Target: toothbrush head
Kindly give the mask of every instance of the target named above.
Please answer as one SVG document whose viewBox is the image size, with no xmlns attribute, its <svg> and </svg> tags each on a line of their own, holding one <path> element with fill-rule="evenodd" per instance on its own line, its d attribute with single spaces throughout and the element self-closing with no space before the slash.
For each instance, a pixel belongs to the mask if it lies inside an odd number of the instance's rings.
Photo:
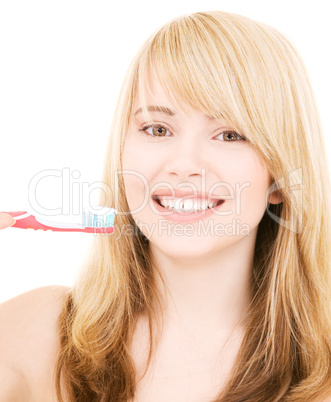
<svg viewBox="0 0 331 402">
<path fill-rule="evenodd" d="M 104 207 L 105 211 L 104 213 L 99 212 L 95 212 L 91 213 L 88 209 L 84 209 L 82 219 L 82 226 L 86 229 L 90 228 L 93 229 L 93 232 L 98 229 L 102 230 L 103 232 L 109 230 L 109 228 L 114 228 L 114 222 L 116 210 L 109 208 Z"/>
</svg>

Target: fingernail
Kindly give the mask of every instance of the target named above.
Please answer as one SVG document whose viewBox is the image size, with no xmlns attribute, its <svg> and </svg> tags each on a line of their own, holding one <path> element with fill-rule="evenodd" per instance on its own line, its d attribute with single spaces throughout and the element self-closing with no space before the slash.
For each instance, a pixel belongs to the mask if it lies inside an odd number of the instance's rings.
<svg viewBox="0 0 331 402">
<path fill-rule="evenodd" d="M 10 224 L 10 226 L 13 226 L 16 222 L 17 221 L 13 218 Z"/>
</svg>

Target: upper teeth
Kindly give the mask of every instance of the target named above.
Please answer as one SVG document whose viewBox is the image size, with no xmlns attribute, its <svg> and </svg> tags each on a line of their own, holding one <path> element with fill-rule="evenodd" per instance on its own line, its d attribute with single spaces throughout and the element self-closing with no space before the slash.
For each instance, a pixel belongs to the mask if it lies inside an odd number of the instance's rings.
<svg viewBox="0 0 331 402">
<path fill-rule="evenodd" d="M 170 209 L 174 209 L 180 211 L 191 211 L 205 210 L 205 209 L 214 207 L 218 202 L 218 200 L 212 202 L 208 202 L 208 200 L 198 199 L 184 199 L 180 198 L 174 199 L 162 199 L 161 197 L 157 197 L 162 205 L 163 206 Z"/>
</svg>

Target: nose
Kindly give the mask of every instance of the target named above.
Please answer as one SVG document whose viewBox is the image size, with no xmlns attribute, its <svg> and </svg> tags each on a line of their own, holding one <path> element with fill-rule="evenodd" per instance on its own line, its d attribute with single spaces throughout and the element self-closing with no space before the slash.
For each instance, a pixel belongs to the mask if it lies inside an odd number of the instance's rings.
<svg viewBox="0 0 331 402">
<path fill-rule="evenodd" d="M 190 176 L 201 175 L 201 168 L 206 167 L 203 161 L 202 143 L 195 137 L 192 132 L 184 134 L 180 137 L 182 138 L 177 138 L 177 141 L 173 143 L 173 147 L 171 148 L 171 152 L 167 158 L 165 165 L 165 170 L 168 174 L 172 175 L 176 175 L 183 180 Z"/>
</svg>

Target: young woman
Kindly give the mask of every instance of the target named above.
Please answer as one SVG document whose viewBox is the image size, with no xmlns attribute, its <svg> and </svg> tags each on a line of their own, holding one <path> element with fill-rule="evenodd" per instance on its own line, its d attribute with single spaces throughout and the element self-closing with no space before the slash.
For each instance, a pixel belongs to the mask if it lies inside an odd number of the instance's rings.
<svg viewBox="0 0 331 402">
<path fill-rule="evenodd" d="M 1 401 L 166 401 L 222 402 L 331 401 L 331 361 L 330 184 L 318 112 L 305 68 L 293 45 L 275 29 L 242 16 L 213 10 L 183 16 L 168 22 L 148 39 L 130 65 L 118 102 L 105 159 L 101 204 L 117 209 L 115 234 L 109 236 L 97 235 L 79 280 L 72 289 L 57 287 L 36 289 L 1 305 L 0 362 Z M 7 215 L 1 215 L 3 228 L 11 224 Z"/>
</svg>

